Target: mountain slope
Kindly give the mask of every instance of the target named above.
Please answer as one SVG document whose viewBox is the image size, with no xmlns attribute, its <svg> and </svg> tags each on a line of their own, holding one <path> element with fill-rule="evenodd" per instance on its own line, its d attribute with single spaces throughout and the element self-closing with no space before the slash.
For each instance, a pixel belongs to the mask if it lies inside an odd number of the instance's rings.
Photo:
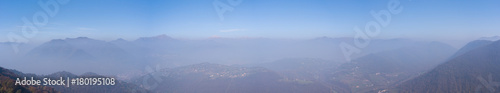
<svg viewBox="0 0 500 93">
<path fill-rule="evenodd" d="M 366 92 L 384 88 L 389 87 L 394 84 L 397 84 L 404 80 L 408 79 L 428 70 L 441 63 L 447 58 L 454 53 L 456 49 L 446 44 L 438 42 L 422 42 L 419 44 L 414 44 L 414 46 L 409 46 L 381 52 L 370 54 L 367 55 L 354 60 L 352 62 L 343 64 L 337 69 L 332 71 L 330 75 L 334 81 L 339 81 L 349 85 L 353 92 Z"/>
<path fill-rule="evenodd" d="M 423 93 L 427 92 L 436 93 L 469 93 L 474 92 L 478 93 L 491 92 L 498 92 L 500 89 L 500 83 L 496 81 L 500 81 L 500 41 L 496 41 L 488 45 L 474 49 L 464 54 L 450 60 L 445 63 L 438 66 L 433 70 L 422 75 L 412 80 L 403 83 L 395 88 L 392 92 L 397 92 L 404 93 L 408 92 L 415 93 Z"/>
</svg>

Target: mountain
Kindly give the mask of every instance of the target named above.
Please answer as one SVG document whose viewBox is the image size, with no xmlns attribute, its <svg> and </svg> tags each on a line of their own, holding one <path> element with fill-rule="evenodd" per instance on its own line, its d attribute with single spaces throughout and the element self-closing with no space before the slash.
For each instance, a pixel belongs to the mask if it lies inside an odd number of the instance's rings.
<svg viewBox="0 0 500 93">
<path fill-rule="evenodd" d="M 113 44 L 104 41 L 92 39 L 85 37 L 79 37 L 77 38 L 55 39 L 45 43 L 35 48 L 28 53 L 28 57 L 53 57 L 58 58 L 62 57 L 71 58 L 73 57 L 87 59 L 99 59 L 112 60 L 116 60 L 129 57 L 127 52 Z"/>
<path fill-rule="evenodd" d="M 54 89 L 50 87 L 46 86 L 35 86 L 29 85 L 31 86 L 25 85 L 15 85 L 15 82 L 17 78 L 22 78 L 21 76 L 7 69 L 0 67 L 0 92 L 3 93 L 42 93 L 56 93 L 58 92 Z"/>
<path fill-rule="evenodd" d="M 259 67 L 237 67 L 208 63 L 197 64 L 168 69 L 163 69 L 149 74 L 135 80 L 135 83 L 145 87 L 149 89 L 153 92 L 178 92 L 201 93 L 219 93 L 223 92 L 236 93 L 308 93 L 315 93 L 338 92 L 342 93 L 349 92 L 348 90 L 343 90 L 339 87 L 335 86 L 328 86 L 325 84 L 319 83 L 315 81 L 298 79 L 291 79 L 284 77 L 273 71 Z"/>
<path fill-rule="evenodd" d="M 339 47 L 339 43 L 345 41 L 348 43 L 353 38 L 335 38 L 323 37 L 305 40 L 283 39 L 255 38 L 214 38 L 197 40 L 187 39 L 175 39 L 166 35 L 157 35 L 159 36 L 144 37 L 134 40 L 128 40 L 120 39 L 109 41 L 98 40 L 86 37 L 55 39 L 40 45 L 31 50 L 21 57 L 11 57 L 16 61 L 9 64 L 13 67 L 25 64 L 33 64 L 17 69 L 24 71 L 35 72 L 41 74 L 47 74 L 58 71 L 67 71 L 78 74 L 89 72 L 95 72 L 109 75 L 130 74 L 130 72 L 141 72 L 145 66 L 161 64 L 167 67 L 172 68 L 205 62 L 229 65 L 260 64 L 288 58 L 308 58 L 329 60 L 341 63 L 346 62 L 345 58 Z M 372 39 L 372 42 L 359 53 L 355 54 L 350 58 L 357 58 L 374 53 L 422 44 L 416 41 L 407 39 Z M 56 67 L 52 64 L 58 64 Z M 94 69 L 87 69 L 91 67 Z"/>
<path fill-rule="evenodd" d="M 478 93 L 493 92 L 497 93 L 500 88 L 500 75 L 500 41 L 496 41 L 484 46 L 473 49 L 468 52 L 458 56 L 438 66 L 432 70 L 422 75 L 411 80 L 405 82 L 393 89 L 391 92 L 408 93 L 408 92 L 415 93 L 421 93 L 425 92 L 436 93 L 469 93 L 473 92 Z"/>
<path fill-rule="evenodd" d="M 117 46 L 105 41 L 92 39 L 87 37 L 79 37 L 75 38 L 67 38 L 63 41 L 65 41 L 72 46 L 78 49 L 80 49 L 99 59 L 112 60 L 117 60 L 124 61 L 119 59 L 121 59 L 129 57 L 128 53 L 124 50 L 120 48 Z"/>
<path fill-rule="evenodd" d="M 136 45 L 138 45 L 145 48 L 146 49 L 142 51 L 147 51 L 149 55 L 150 54 L 160 54 L 167 53 L 174 50 L 168 50 L 174 48 L 180 48 L 183 43 L 184 42 L 176 39 L 174 39 L 164 34 L 160 35 L 151 37 L 142 37 L 132 42 Z"/>
<path fill-rule="evenodd" d="M 76 37 L 78 38 L 55 39 L 37 46 L 20 59 L 18 63 L 27 64 L 33 64 L 24 68 L 42 69 L 38 67 L 44 67 L 44 72 L 53 72 L 58 71 L 65 70 L 78 73 L 89 72 L 87 71 L 81 71 L 84 69 L 88 69 L 88 67 L 94 67 L 89 71 L 94 72 L 108 71 L 105 74 L 126 72 L 118 69 L 132 69 L 139 68 L 135 66 L 141 66 L 132 56 L 131 54 L 123 49 L 111 43 L 105 41 L 97 40 L 85 37 Z M 57 64 L 63 67 L 53 67 L 54 64 Z M 66 68 L 72 68 L 70 69 L 64 69 Z M 39 69 L 34 71 L 40 71 Z"/>
<path fill-rule="evenodd" d="M 400 82 L 415 76 L 418 76 L 419 74 L 431 69 L 441 63 L 456 51 L 456 49 L 446 44 L 438 42 L 419 42 L 412 44 L 414 46 L 408 46 L 385 51 L 369 54 L 360 58 L 356 59 L 349 63 L 345 63 L 338 67 L 338 69 L 333 69 L 331 73 L 328 73 L 329 77 L 334 81 L 339 81 L 343 83 L 348 84 L 353 92 L 372 92 L 375 90 L 390 87 L 391 85 L 400 83 Z"/>
<path fill-rule="evenodd" d="M 62 61 L 65 60 L 89 60 L 94 58 L 95 57 L 82 49 L 80 49 L 69 43 L 65 40 L 60 39 L 56 39 L 54 40 L 50 40 L 52 41 L 43 44 L 35 48 L 29 52 L 26 56 L 28 58 L 34 58 L 39 61 L 49 60 L 58 59 Z"/>
<path fill-rule="evenodd" d="M 483 40 L 479 39 L 481 40 L 476 40 L 468 43 L 457 51 L 455 54 L 450 57 L 450 59 L 454 58 L 476 48 L 484 46 L 492 43 L 494 41 L 484 40 Z"/>
</svg>

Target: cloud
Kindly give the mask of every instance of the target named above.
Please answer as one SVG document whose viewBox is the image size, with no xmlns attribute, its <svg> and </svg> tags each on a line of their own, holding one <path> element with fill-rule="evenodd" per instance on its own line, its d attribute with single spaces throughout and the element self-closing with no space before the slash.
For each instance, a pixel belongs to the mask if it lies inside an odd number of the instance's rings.
<svg viewBox="0 0 500 93">
<path fill-rule="evenodd" d="M 234 32 L 241 31 L 245 31 L 245 29 L 228 29 L 226 30 L 221 30 L 218 32 Z"/>
</svg>

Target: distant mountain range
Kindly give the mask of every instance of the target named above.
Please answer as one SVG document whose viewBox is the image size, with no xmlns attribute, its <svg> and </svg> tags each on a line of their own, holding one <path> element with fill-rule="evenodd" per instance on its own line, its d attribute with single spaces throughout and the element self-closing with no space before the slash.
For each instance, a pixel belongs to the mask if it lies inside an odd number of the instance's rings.
<svg viewBox="0 0 500 93">
<path fill-rule="evenodd" d="M 338 43 L 351 40 L 353 38 L 333 38 L 323 37 L 306 40 L 298 40 L 255 38 L 215 38 L 196 40 L 175 39 L 165 35 L 150 37 L 145 37 L 130 41 L 119 39 L 111 41 L 97 40 L 85 37 L 59 39 L 55 39 L 35 47 L 26 52 L 20 57 L 9 60 L 11 64 L 30 64 L 23 67 L 23 71 L 27 69 L 57 72 L 47 75 L 26 74 L 13 70 L 12 73 L 21 76 L 50 77 L 105 77 L 97 74 L 116 75 L 127 80 L 116 87 L 94 87 L 88 86 L 84 87 L 64 88 L 53 86 L 54 91 L 69 92 L 74 92 L 78 90 L 95 89 L 103 92 L 107 88 L 114 92 L 132 92 L 137 91 L 160 92 L 239 92 L 274 92 L 287 92 L 310 93 L 338 92 L 342 93 L 351 92 L 359 93 L 368 92 L 462 92 L 495 92 L 498 79 L 498 61 L 500 50 L 498 41 L 494 41 L 490 38 L 473 41 L 458 50 L 446 44 L 439 42 L 418 41 L 407 39 L 373 39 L 370 44 L 358 54 L 354 55 L 352 62 L 346 62 L 339 49 Z M 163 68 L 155 72 L 144 71 L 144 67 L 161 64 Z M 136 73 L 129 75 L 119 75 L 122 73 Z M 77 73 L 82 75 L 75 75 L 71 73 Z"/>
<path fill-rule="evenodd" d="M 133 56 L 127 51 L 111 43 L 104 41 L 91 39 L 86 37 L 77 37 L 79 38 L 56 39 L 42 44 L 34 48 L 23 56 L 18 59 L 18 63 L 23 64 L 31 64 L 24 67 L 26 68 L 43 69 L 39 67 L 43 67 L 44 71 L 50 71 L 52 72 L 66 70 L 79 73 L 88 72 L 99 72 L 106 71 L 106 74 L 111 73 L 119 73 L 125 71 L 130 71 L 127 69 L 139 69 L 136 66 L 140 64 L 137 60 L 134 60 Z M 59 65 L 56 67 L 53 65 Z M 84 71 L 83 69 L 88 69 Z M 116 69 L 123 69 L 119 70 Z"/>
<path fill-rule="evenodd" d="M 167 67 L 176 67 L 206 62 L 230 65 L 237 64 L 241 65 L 248 64 L 257 64 L 266 63 L 288 58 L 312 58 L 328 60 L 333 60 L 341 63 L 346 62 L 338 45 L 342 41 L 349 42 L 350 38 L 336 38 L 322 37 L 313 39 L 305 40 L 270 39 L 264 38 L 216 38 L 197 40 L 174 39 L 166 35 L 161 35 L 150 37 L 144 37 L 131 41 L 120 39 L 109 41 L 96 40 L 91 38 L 83 37 L 60 39 L 55 39 L 34 47 L 25 49 L 21 56 L 15 57 L 4 57 L 3 60 L 12 61 L 12 65 L 32 64 L 19 69 L 20 70 L 46 74 L 53 72 L 65 70 L 75 73 L 94 72 L 104 74 L 112 74 L 142 71 L 147 66 L 161 64 Z M 364 49 L 361 53 L 353 55 L 353 58 L 358 58 L 370 54 L 415 45 L 415 41 L 407 39 L 373 39 L 371 44 Z M 11 49 L 6 43 L 5 49 Z M 45 70 L 36 70 L 41 68 L 42 66 Z M 53 64 L 58 64 L 58 67 L 54 67 Z M 92 66 L 92 70 L 87 68 Z"/>
</svg>

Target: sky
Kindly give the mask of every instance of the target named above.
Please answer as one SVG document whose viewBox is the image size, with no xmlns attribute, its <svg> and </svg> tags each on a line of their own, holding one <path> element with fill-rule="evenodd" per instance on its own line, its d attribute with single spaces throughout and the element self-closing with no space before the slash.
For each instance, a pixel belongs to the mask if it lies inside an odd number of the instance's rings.
<svg viewBox="0 0 500 93">
<path fill-rule="evenodd" d="M 134 40 L 140 37 L 146 37 L 164 34 L 176 38 L 196 39 L 201 38 L 226 37 L 236 38 L 247 37 L 282 38 L 312 38 L 325 36 L 330 37 L 355 37 L 354 27 L 364 27 L 367 22 L 375 20 L 369 11 L 387 10 L 388 0 L 242 0 L 238 3 L 227 2 L 239 0 L 71 0 L 65 4 L 59 4 L 59 9 L 54 16 L 49 16 L 45 25 L 36 27 L 40 30 L 31 37 L 23 35 L 22 30 L 24 23 L 22 19 L 26 18 L 31 22 L 36 13 L 41 12 L 46 13 L 37 2 L 55 1 L 53 0 L 0 0 L 0 42 L 7 42 L 9 32 L 24 37 L 30 42 L 42 42 L 54 39 L 79 37 L 83 36 L 103 40 L 114 40 L 120 38 L 127 40 Z M 399 0 L 400 4 L 403 9 L 401 13 L 392 15 L 389 25 L 381 28 L 381 33 L 373 38 L 413 38 L 434 40 L 439 39 L 445 41 L 468 40 L 491 36 L 500 35 L 500 1 L 494 0 Z M 225 5 L 233 9 L 222 13 L 223 21 L 214 7 L 214 2 L 221 2 L 217 5 Z"/>
</svg>

